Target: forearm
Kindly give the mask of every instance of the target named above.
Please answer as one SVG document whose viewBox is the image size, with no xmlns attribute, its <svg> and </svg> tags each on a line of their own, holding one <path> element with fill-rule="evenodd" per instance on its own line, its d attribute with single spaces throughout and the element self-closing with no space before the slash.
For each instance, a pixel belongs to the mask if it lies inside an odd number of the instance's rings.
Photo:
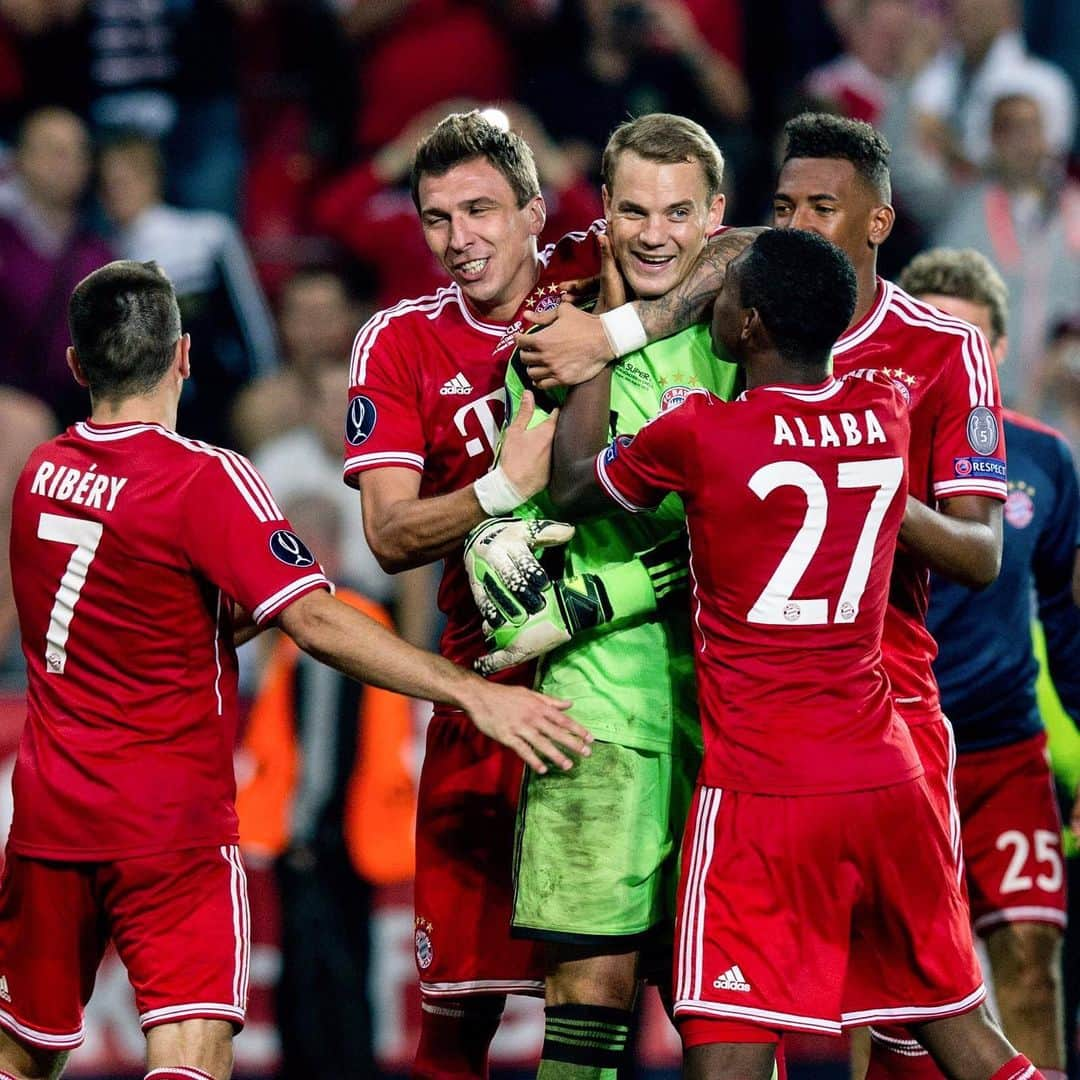
<svg viewBox="0 0 1080 1080">
<path fill-rule="evenodd" d="M 763 231 L 763 227 L 728 229 L 710 240 L 699 256 L 695 265 L 679 285 L 663 296 L 650 300 L 635 300 L 633 304 L 650 342 L 671 336 L 697 323 L 707 321 L 714 300 L 724 281 L 728 264 L 746 248 Z"/>
<path fill-rule="evenodd" d="M 427 700 L 467 708 L 475 698 L 474 683 L 480 682 L 479 678 L 443 658 L 415 647 L 361 612 L 334 599 L 327 592 L 313 592 L 305 595 L 282 612 L 278 622 L 300 648 L 314 658 L 361 682 Z"/>
<path fill-rule="evenodd" d="M 473 484 L 452 493 L 426 498 L 415 497 L 401 499 L 385 507 L 376 515 L 365 514 L 365 529 L 368 541 L 382 568 L 387 572 L 394 573 L 435 562 L 460 547 L 470 531 L 488 516 L 478 501 Z"/>
<path fill-rule="evenodd" d="M 1002 536 L 1000 503 L 983 521 L 948 513 L 948 503 L 940 512 L 929 507 L 910 495 L 899 537 L 900 541 L 936 572 L 969 588 L 982 589 L 994 581 L 1000 571 Z"/>
<path fill-rule="evenodd" d="M 605 447 L 611 436 L 610 423 L 611 368 L 605 368 L 599 375 L 570 389 L 560 410 L 553 443 L 552 472 L 548 492 L 555 505 L 559 506 L 572 477 L 586 470 L 591 477 L 596 454 Z"/>
</svg>

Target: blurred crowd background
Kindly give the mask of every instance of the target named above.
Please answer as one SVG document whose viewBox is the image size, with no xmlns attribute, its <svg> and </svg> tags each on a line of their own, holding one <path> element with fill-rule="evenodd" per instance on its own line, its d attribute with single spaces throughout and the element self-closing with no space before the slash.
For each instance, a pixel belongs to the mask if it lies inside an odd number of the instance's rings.
<svg viewBox="0 0 1080 1080">
<path fill-rule="evenodd" d="M 710 129 L 727 157 L 728 223 L 767 222 L 783 122 L 810 107 L 873 122 L 891 141 L 897 225 L 878 262 L 890 278 L 920 250 L 941 244 L 981 249 L 999 268 L 1010 290 L 1010 357 L 1000 376 L 1006 403 L 1055 425 L 1080 451 L 1080 184 L 1077 180 L 1080 1 L 1062 0 L 0 0 L 0 537 L 6 537 L 11 487 L 30 447 L 87 413 L 87 400 L 65 369 L 66 303 L 74 283 L 110 258 L 156 259 L 174 281 L 193 342 L 193 376 L 181 405 L 180 429 L 251 454 L 282 504 L 341 582 L 390 610 L 409 639 L 431 645 L 435 628 L 432 569 L 392 579 L 382 573 L 364 542 L 357 497 L 340 480 L 341 430 L 350 340 L 369 313 L 445 283 L 422 238 L 406 182 L 416 141 L 448 110 L 497 104 L 535 151 L 549 211 L 548 241 L 599 216 L 598 165 L 610 129 L 627 117 L 658 110 L 686 114 Z M 343 801 L 357 755 L 356 702 L 339 688 L 335 697 L 301 666 L 294 692 L 314 695 L 309 718 L 302 699 L 271 703 L 270 732 L 287 712 L 297 727 L 268 741 L 317 745 L 289 775 L 297 805 L 268 853 L 278 859 L 278 887 L 328 924 L 329 965 L 349 917 L 333 907 L 344 895 L 354 912 L 366 903 L 337 884 L 321 895 L 300 895 L 312 851 L 352 880 L 358 859 L 341 847 Z M 5 557 L 0 563 L 0 676 L 17 692 L 20 667 Z M 385 799 L 408 833 L 410 781 L 389 769 Z M 386 760 L 417 752 L 401 727 Z M 266 645 L 262 661 L 293 670 Z M 295 932 L 309 950 L 313 943 L 302 917 Z M 365 880 L 408 876 L 382 867 Z"/>
</svg>

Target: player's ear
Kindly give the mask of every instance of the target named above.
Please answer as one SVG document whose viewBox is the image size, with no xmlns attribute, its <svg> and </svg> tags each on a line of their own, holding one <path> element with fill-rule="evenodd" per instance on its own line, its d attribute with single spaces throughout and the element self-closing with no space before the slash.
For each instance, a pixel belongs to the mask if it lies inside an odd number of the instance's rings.
<svg viewBox="0 0 1080 1080">
<path fill-rule="evenodd" d="M 740 342 L 757 349 L 766 341 L 767 335 L 756 308 L 743 309 L 742 316 L 742 323 L 739 336 Z"/>
<path fill-rule="evenodd" d="M 892 230 L 895 220 L 895 210 L 888 204 L 874 207 L 870 216 L 867 239 L 870 246 L 876 248 L 885 242 Z"/>
<path fill-rule="evenodd" d="M 174 354 L 174 362 L 177 366 L 181 378 L 185 380 L 190 377 L 190 334 L 184 333 L 177 341 Z"/>
<path fill-rule="evenodd" d="M 610 193 L 606 184 L 602 184 L 601 193 L 604 219 L 610 222 L 611 198 Z"/>
<path fill-rule="evenodd" d="M 709 207 L 707 215 L 706 226 L 707 231 L 710 235 L 722 224 L 723 220 L 726 202 L 726 198 L 724 194 L 720 192 L 713 200 Z"/>
<path fill-rule="evenodd" d="M 997 367 L 1000 367 L 1005 361 L 1008 351 L 1008 336 L 1002 333 L 991 346 L 991 352 Z"/>
<path fill-rule="evenodd" d="M 73 346 L 69 346 L 66 351 L 66 359 L 67 365 L 73 377 L 78 384 L 83 387 L 88 387 L 88 381 L 85 376 L 80 362 Z"/>
<path fill-rule="evenodd" d="M 537 237 L 542 233 L 546 220 L 547 215 L 546 206 L 543 197 L 538 195 L 527 204 L 527 208 L 529 223 L 529 235 Z"/>
</svg>

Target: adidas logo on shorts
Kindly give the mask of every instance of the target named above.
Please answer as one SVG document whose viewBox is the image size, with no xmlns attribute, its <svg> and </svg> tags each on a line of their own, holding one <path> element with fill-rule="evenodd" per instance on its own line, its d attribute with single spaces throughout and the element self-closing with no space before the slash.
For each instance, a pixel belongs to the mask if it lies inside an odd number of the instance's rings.
<svg viewBox="0 0 1080 1080">
<path fill-rule="evenodd" d="M 473 393 L 473 388 L 460 370 L 454 377 L 446 381 L 439 390 L 440 394 L 445 396 L 452 395 L 465 395 Z"/>
<path fill-rule="evenodd" d="M 751 991 L 751 987 L 745 980 L 743 973 L 738 965 L 733 965 L 716 979 L 713 984 L 715 989 L 732 991 L 747 992 Z"/>
</svg>

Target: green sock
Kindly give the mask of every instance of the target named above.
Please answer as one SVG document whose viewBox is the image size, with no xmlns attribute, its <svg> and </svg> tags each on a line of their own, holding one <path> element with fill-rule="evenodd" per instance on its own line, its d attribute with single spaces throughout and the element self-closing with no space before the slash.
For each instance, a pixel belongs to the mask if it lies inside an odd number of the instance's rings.
<svg viewBox="0 0 1080 1080">
<path fill-rule="evenodd" d="M 620 1065 L 628 1061 L 630 1029 L 633 1015 L 630 1011 L 600 1006 L 572 1004 L 545 1007 L 545 1036 L 537 1080 L 616 1080 Z"/>
</svg>

